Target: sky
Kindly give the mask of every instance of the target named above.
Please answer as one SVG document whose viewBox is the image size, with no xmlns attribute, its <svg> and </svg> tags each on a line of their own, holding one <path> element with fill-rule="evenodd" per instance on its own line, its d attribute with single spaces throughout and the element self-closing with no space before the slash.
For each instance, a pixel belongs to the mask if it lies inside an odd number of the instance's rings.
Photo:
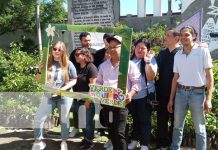
<svg viewBox="0 0 218 150">
<path fill-rule="evenodd" d="M 120 0 L 120 15 L 123 16 L 127 15 L 128 14 L 137 15 L 137 0 Z M 153 14 L 153 0 L 146 0 L 146 14 Z M 175 12 L 180 12 L 179 7 L 180 0 L 179 2 L 179 0 L 175 1 L 177 0 L 172 0 L 172 11 Z M 167 12 L 168 8 L 168 0 L 162 0 L 162 10 L 163 8 L 162 12 L 165 13 Z"/>
<path fill-rule="evenodd" d="M 128 14 L 137 15 L 137 0 L 120 0 L 120 15 L 123 16 L 127 15 Z M 153 14 L 153 0 L 146 0 L 146 14 Z M 175 12 L 181 12 L 181 10 L 179 10 L 179 6 L 180 0 L 172 0 L 172 11 Z M 162 7 L 163 11 L 161 12 L 166 13 L 168 9 L 168 0 L 162 0 Z M 67 4 L 68 3 L 64 4 L 64 6 L 66 9 L 67 11 Z"/>
</svg>

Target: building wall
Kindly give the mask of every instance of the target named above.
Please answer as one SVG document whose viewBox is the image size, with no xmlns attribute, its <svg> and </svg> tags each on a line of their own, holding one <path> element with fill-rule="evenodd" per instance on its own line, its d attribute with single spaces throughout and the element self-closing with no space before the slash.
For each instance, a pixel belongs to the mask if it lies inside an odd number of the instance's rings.
<svg viewBox="0 0 218 150">
<path fill-rule="evenodd" d="M 175 15 L 169 16 L 153 16 L 139 17 L 141 18 L 134 16 L 129 16 L 131 15 L 124 17 L 120 17 L 120 21 L 128 25 L 129 27 L 134 28 L 135 31 L 147 31 L 147 28 L 152 26 L 153 25 L 157 23 L 162 23 L 167 25 L 167 27 L 175 27 L 177 25 L 177 21 L 180 21 L 181 17 L 180 13 Z"/>
</svg>

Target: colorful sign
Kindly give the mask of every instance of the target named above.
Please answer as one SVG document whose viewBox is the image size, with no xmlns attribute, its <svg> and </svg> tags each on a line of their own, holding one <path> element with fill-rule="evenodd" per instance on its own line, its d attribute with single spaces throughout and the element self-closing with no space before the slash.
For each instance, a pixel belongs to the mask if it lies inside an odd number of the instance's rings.
<svg viewBox="0 0 218 150">
<path fill-rule="evenodd" d="M 90 88 L 89 94 L 92 98 L 97 99 L 99 100 L 101 104 L 112 106 L 119 107 L 125 107 L 125 95 L 122 90 L 118 88 L 114 88 L 106 86 L 90 84 L 89 86 Z"/>
</svg>

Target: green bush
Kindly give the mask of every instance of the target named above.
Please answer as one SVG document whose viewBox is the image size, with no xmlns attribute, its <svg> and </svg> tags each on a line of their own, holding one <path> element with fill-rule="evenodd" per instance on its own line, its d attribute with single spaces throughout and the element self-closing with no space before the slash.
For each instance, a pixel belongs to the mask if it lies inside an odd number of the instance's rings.
<svg viewBox="0 0 218 150">
<path fill-rule="evenodd" d="M 10 45 L 10 49 L 6 51 L 0 49 L 0 57 L 1 61 L 0 66 L 0 91 L 3 92 L 35 92 L 41 90 L 36 82 L 35 77 L 36 67 L 39 61 L 39 56 L 35 54 L 37 53 L 32 52 L 31 54 L 26 53 L 28 52 L 21 51 L 22 45 L 23 44 L 17 43 L 11 43 Z"/>
<path fill-rule="evenodd" d="M 37 83 L 35 79 L 36 66 L 37 66 L 39 60 L 39 56 L 36 51 L 28 52 L 23 51 L 23 43 L 14 43 L 14 42 L 10 44 L 10 50 L 4 50 L 0 49 L 0 92 L 1 90 L 0 97 L 0 115 L 1 113 L 0 119 L 1 125 L 5 126 L 16 127 L 26 127 L 26 126 L 30 127 L 32 125 L 26 125 L 32 121 L 38 105 L 40 101 L 40 97 L 42 94 L 37 92 L 41 91 L 40 87 Z"/>
<path fill-rule="evenodd" d="M 144 32 L 140 31 L 142 32 L 133 31 L 132 39 L 133 43 L 137 40 L 143 38 L 149 41 L 150 41 L 151 45 L 151 49 L 155 51 L 156 54 L 158 54 L 160 49 L 164 47 L 163 43 L 163 39 L 165 34 L 166 28 L 167 28 L 166 25 L 159 23 L 156 24 L 151 27 L 147 29 L 149 30 L 146 32 Z M 125 24 L 121 22 L 120 22 L 115 26 L 119 27 L 126 28 L 129 27 Z M 132 49 L 134 48 L 134 44 L 132 44 Z"/>
</svg>

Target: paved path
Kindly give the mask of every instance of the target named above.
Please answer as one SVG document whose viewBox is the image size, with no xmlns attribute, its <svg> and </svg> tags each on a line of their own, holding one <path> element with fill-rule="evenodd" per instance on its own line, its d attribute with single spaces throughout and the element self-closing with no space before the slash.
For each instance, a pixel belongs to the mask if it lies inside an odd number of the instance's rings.
<svg viewBox="0 0 218 150">
<path fill-rule="evenodd" d="M 1 128 L 0 131 L 0 150 L 30 150 L 34 141 L 33 136 L 33 131 L 31 130 L 17 130 L 19 131 L 13 130 L 9 130 L 2 132 Z M 61 141 L 59 135 L 48 133 L 50 134 L 45 134 L 45 138 L 44 142 L 45 142 L 47 146 L 45 150 L 60 150 L 60 145 Z M 76 137 L 78 138 L 70 138 L 67 143 L 68 143 L 68 150 L 79 150 L 79 148 L 78 144 L 80 143 L 81 139 L 81 137 Z M 95 146 L 91 149 L 94 150 L 104 150 L 103 145 L 105 138 L 102 138 L 102 140 L 98 138 L 98 142 L 95 142 Z M 195 149 L 185 148 L 180 149 L 183 150 L 193 150 Z"/>
</svg>

